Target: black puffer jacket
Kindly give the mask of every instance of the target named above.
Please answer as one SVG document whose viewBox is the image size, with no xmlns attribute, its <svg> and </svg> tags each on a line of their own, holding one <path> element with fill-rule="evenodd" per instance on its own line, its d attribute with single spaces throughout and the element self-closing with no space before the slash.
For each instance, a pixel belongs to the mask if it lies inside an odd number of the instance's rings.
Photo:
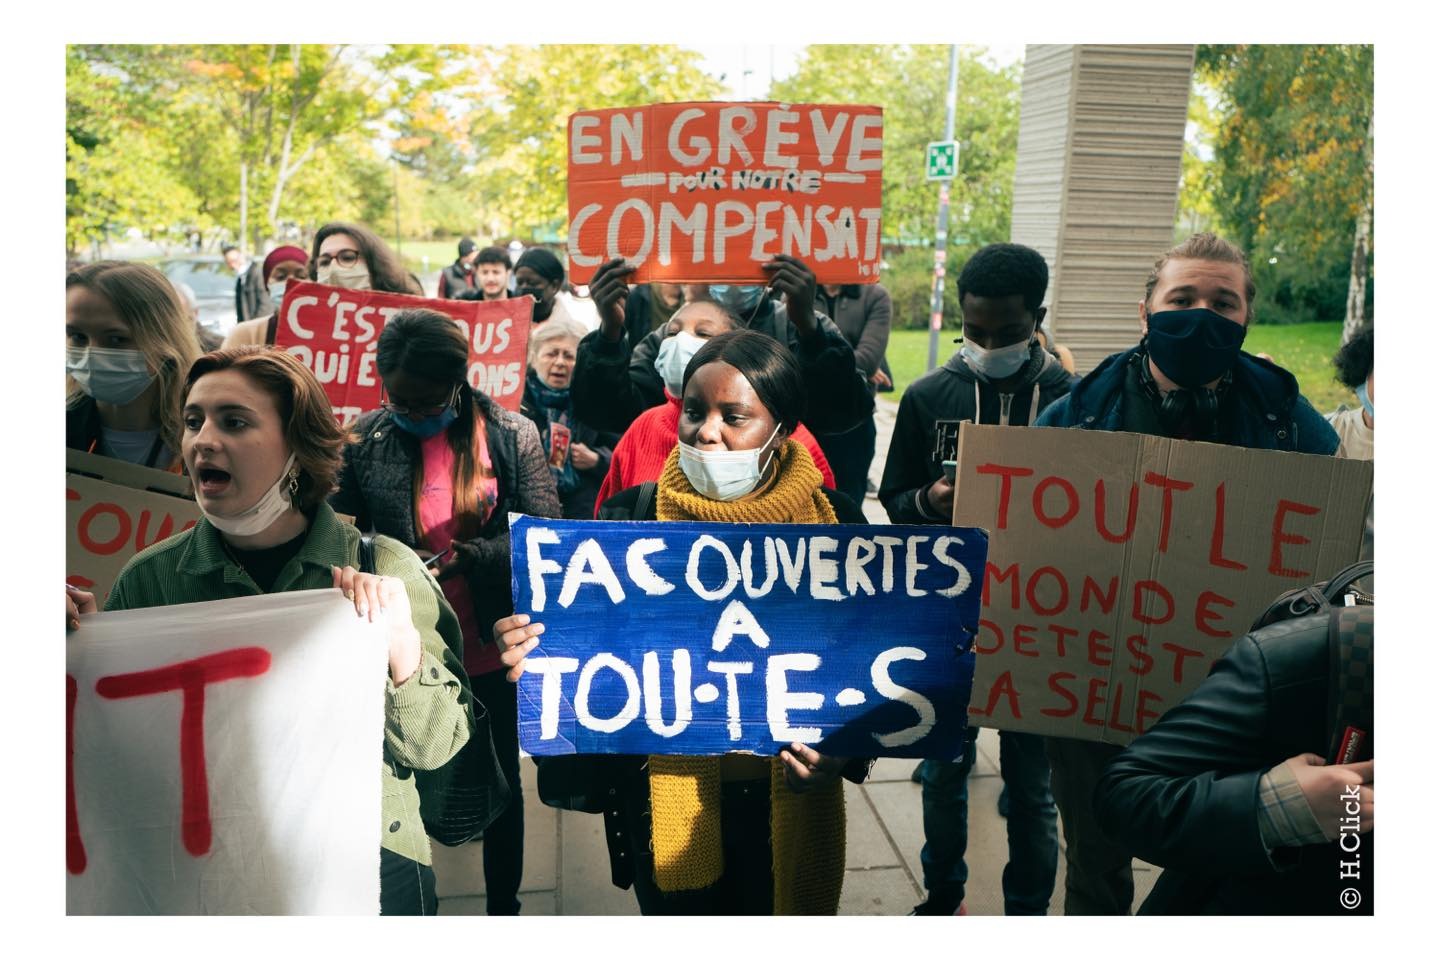
<svg viewBox="0 0 1440 959">
<path fill-rule="evenodd" d="M 917 505 L 917 496 L 943 475 L 942 461 L 934 457 L 937 420 L 961 420 L 985 424 L 1025 426 L 1036 420 L 1049 403 L 1069 393 L 1071 379 L 1057 360 L 1033 341 L 1028 362 L 1013 377 L 994 383 L 980 379 L 957 352 L 944 365 L 916 380 L 902 395 L 878 496 L 893 524 L 950 523 L 950 517 L 932 516 Z"/>
<path fill-rule="evenodd" d="M 857 369 L 854 349 L 831 319 L 816 311 L 817 329 L 815 335 L 803 341 L 781 306 L 767 298 L 758 315 L 746 328 L 764 333 L 788 347 L 799 362 L 806 391 L 806 412 L 801 421 L 815 433 L 845 432 L 873 413 L 874 404 L 867 379 Z M 576 409 L 585 420 L 600 429 L 623 433 L 642 412 L 664 402 L 664 383 L 653 367 L 667 328 L 661 326 L 633 345 L 627 333 L 615 344 L 606 339 L 600 329 L 589 333 L 579 344 L 572 388 Z"/>
<path fill-rule="evenodd" d="M 579 443 L 588 447 L 598 455 L 598 463 L 588 471 L 576 468 L 575 472 L 579 479 L 579 485 L 561 498 L 563 517 L 569 519 L 592 519 L 595 513 L 595 502 L 610 466 L 613 449 L 619 439 L 619 434 L 598 431 L 578 419 L 572 419 L 571 424 L 571 444 Z M 534 424 L 538 432 L 542 433 L 547 424 L 545 410 L 533 401 L 528 391 L 519 411 Z"/>
<path fill-rule="evenodd" d="M 1259 780 L 1273 767 L 1301 753 L 1325 754 L 1333 737 L 1332 669 L 1327 612 L 1272 625 L 1241 637 L 1194 692 L 1108 764 L 1095 792 L 1095 813 L 1108 838 L 1136 856 L 1166 869 L 1140 910 L 1142 914 L 1246 914 L 1301 915 L 1372 911 L 1374 833 L 1360 836 L 1359 851 L 1345 852 L 1337 842 L 1265 850 L 1259 827 Z M 1342 610 L 1361 629 L 1373 630 L 1373 606 Z M 1342 907 L 1342 890 L 1353 886 L 1361 898 L 1355 911 Z M 1354 860 L 1362 857 L 1358 877 L 1342 879 L 1341 862 Z"/>
<path fill-rule="evenodd" d="M 486 632 L 494 621 L 513 612 L 510 585 L 509 511 L 548 518 L 560 518 L 561 510 L 554 484 L 535 426 L 528 418 L 500 407 L 483 394 L 476 394 L 477 414 L 485 419 L 489 454 L 498 478 L 498 500 L 479 534 L 457 549 L 468 560 L 465 572 L 481 627 Z M 420 545 L 414 515 L 413 465 L 421 453 L 417 438 L 394 425 L 388 412 L 377 409 L 362 416 L 352 428 L 361 439 L 346 448 L 338 489 L 328 500 L 333 510 L 354 516 L 357 528 L 390 536 L 414 548 Z"/>
</svg>

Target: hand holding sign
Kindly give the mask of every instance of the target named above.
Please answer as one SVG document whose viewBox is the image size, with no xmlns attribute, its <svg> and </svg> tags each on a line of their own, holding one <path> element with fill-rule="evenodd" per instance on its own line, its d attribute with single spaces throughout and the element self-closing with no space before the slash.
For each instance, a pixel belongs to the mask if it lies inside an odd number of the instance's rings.
<svg viewBox="0 0 1440 959">
<path fill-rule="evenodd" d="M 815 274 L 805 262 L 793 256 L 780 254 L 761 266 L 769 276 L 769 286 L 785 294 L 788 317 L 803 339 L 808 338 L 816 332 L 817 324 L 814 314 L 816 283 Z"/>
<path fill-rule="evenodd" d="M 542 623 L 532 623 L 528 614 L 520 613 L 496 621 L 493 628 L 494 640 L 501 650 L 500 659 L 505 666 L 510 667 L 505 677 L 512 683 L 518 682 L 524 671 L 523 659 L 539 645 L 539 636 L 545 631 Z"/>
<path fill-rule="evenodd" d="M 98 612 L 98 605 L 93 593 L 83 591 L 66 583 L 66 614 L 67 628 L 71 630 L 78 629 L 80 615 Z"/>
<path fill-rule="evenodd" d="M 828 784 L 840 775 L 848 760 L 842 757 L 824 756 L 801 743 L 795 742 L 780 751 L 779 757 L 784 764 L 786 783 L 792 792 L 803 793 Z"/>
<path fill-rule="evenodd" d="M 346 565 L 342 568 L 332 567 L 332 585 L 342 590 L 346 599 L 354 602 L 357 615 L 374 623 L 378 612 L 388 626 L 389 658 L 392 681 L 396 686 L 403 685 L 419 667 L 421 658 L 421 640 L 412 620 L 409 599 L 401 579 L 360 572 Z"/>
<path fill-rule="evenodd" d="M 596 271 L 589 284 L 590 297 L 600 315 L 602 336 L 611 342 L 618 342 L 624 330 L 624 306 L 629 293 L 628 277 L 637 269 L 622 258 L 616 258 L 605 263 Z"/>
</svg>

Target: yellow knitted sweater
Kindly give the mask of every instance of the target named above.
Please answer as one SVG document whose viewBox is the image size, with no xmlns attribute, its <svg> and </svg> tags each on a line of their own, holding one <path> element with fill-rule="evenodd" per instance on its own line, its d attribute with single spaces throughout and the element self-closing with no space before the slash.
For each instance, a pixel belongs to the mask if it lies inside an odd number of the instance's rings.
<svg viewBox="0 0 1440 959">
<path fill-rule="evenodd" d="M 785 783 L 783 763 L 770 759 L 770 775 L 772 867 L 775 915 L 835 915 L 844 874 L 845 832 L 843 785 L 839 779 L 804 793 L 793 793 Z M 655 879 L 661 891 L 698 890 L 716 883 L 724 871 L 720 820 L 721 784 L 719 756 L 650 756 L 649 763 Z M 656 511 L 658 520 L 752 523 L 836 523 L 835 512 L 821 490 L 822 477 L 804 447 L 790 439 L 778 450 L 778 476 L 758 495 L 732 503 L 709 500 L 695 492 L 680 467 L 678 446 L 668 457 L 657 486 Z"/>
</svg>

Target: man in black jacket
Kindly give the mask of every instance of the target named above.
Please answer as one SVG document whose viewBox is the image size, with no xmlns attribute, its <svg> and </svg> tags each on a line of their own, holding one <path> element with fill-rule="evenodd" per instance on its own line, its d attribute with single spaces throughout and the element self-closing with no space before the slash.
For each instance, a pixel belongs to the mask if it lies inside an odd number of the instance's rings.
<svg viewBox="0 0 1440 959">
<path fill-rule="evenodd" d="M 1373 695 L 1368 665 L 1373 654 L 1373 605 L 1337 609 L 1272 625 L 1245 635 L 1215 664 L 1207 680 L 1107 765 L 1093 797 L 1096 815 L 1108 838 L 1132 854 L 1166 869 L 1139 911 L 1143 914 L 1370 914 L 1373 910 L 1374 759 L 1334 764 L 1336 741 L 1344 742 L 1344 726 L 1359 722 L 1372 735 Z M 1332 649 L 1330 620 L 1334 615 L 1337 641 Z M 1358 756 L 1372 755 L 1367 741 Z"/>
<path fill-rule="evenodd" d="M 956 487 L 936 449 L 942 421 L 964 420 L 977 423 L 1022 426 L 1031 425 L 1045 405 L 1068 392 L 1070 380 L 1059 361 L 1041 347 L 1034 336 L 1046 312 L 1042 304 L 1048 282 L 1048 266 L 1038 251 L 1009 243 L 988 245 L 972 256 L 959 274 L 958 289 L 963 321 L 964 345 L 946 364 L 915 381 L 901 398 L 879 495 L 892 522 L 899 524 L 950 524 Z M 1010 857 L 1002 878 L 1006 914 L 1046 914 L 1059 860 L 1055 805 L 1049 788 L 1050 774 L 1042 737 L 1002 730 L 1000 765 L 1005 787 Z M 975 728 L 960 762 L 925 761 L 920 768 L 925 838 L 920 858 L 929 899 L 916 908 L 916 914 L 951 914 L 962 905 L 968 872 L 963 858 L 967 847 L 968 775 L 975 762 Z"/>
<path fill-rule="evenodd" d="M 807 393 L 807 411 L 802 421 L 813 432 L 840 432 L 851 428 L 873 413 L 874 403 L 865 380 L 856 367 L 855 354 L 849 342 L 829 318 L 815 310 L 816 282 L 814 273 L 801 259 L 779 254 L 762 266 L 770 278 L 769 287 L 710 285 L 710 296 L 741 320 L 736 327 L 759 331 L 788 346 L 801 365 Z M 620 258 L 603 263 L 589 283 L 589 292 L 601 318 L 601 328 L 584 337 L 579 347 L 572 388 L 577 414 L 598 429 L 623 433 L 642 412 L 665 402 L 664 383 L 655 365 L 664 338 L 665 327 L 655 329 L 636 345 L 631 343 L 625 328 L 625 304 L 629 293 L 628 278 L 636 268 Z M 782 307 L 766 294 L 770 287 L 786 296 Z"/>
<path fill-rule="evenodd" d="M 263 278 L 260 261 L 248 261 L 238 247 L 226 246 L 222 252 L 225 262 L 236 275 L 236 305 L 237 323 L 268 315 L 275 311 L 275 306 L 270 297 Z"/>
<path fill-rule="evenodd" d="M 462 298 L 459 294 L 475 290 L 476 286 L 473 271 L 473 264 L 479 251 L 474 240 L 464 236 L 458 243 L 458 256 L 456 260 L 441 271 L 437 292 L 437 298 L 450 299 Z"/>
</svg>

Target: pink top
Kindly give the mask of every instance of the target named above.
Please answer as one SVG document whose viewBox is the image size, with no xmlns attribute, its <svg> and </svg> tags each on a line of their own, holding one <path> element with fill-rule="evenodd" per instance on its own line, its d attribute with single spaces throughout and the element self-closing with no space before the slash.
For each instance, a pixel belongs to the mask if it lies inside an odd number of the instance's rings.
<svg viewBox="0 0 1440 959">
<path fill-rule="evenodd" d="M 421 544 L 436 555 L 449 549 L 452 540 L 457 537 L 458 523 L 454 515 L 454 475 L 455 455 L 444 432 L 421 441 L 424 477 L 418 504 Z M 457 615 L 463 638 L 464 667 L 467 675 L 481 675 L 501 668 L 498 650 L 487 635 L 491 624 L 479 624 L 465 575 L 454 575 L 440 582 L 442 591 Z M 498 498 L 498 484 L 493 472 L 484 430 L 482 425 L 476 430 L 478 458 L 491 476 L 477 480 L 476 487 L 481 506 L 481 521 L 487 519 Z"/>
</svg>

